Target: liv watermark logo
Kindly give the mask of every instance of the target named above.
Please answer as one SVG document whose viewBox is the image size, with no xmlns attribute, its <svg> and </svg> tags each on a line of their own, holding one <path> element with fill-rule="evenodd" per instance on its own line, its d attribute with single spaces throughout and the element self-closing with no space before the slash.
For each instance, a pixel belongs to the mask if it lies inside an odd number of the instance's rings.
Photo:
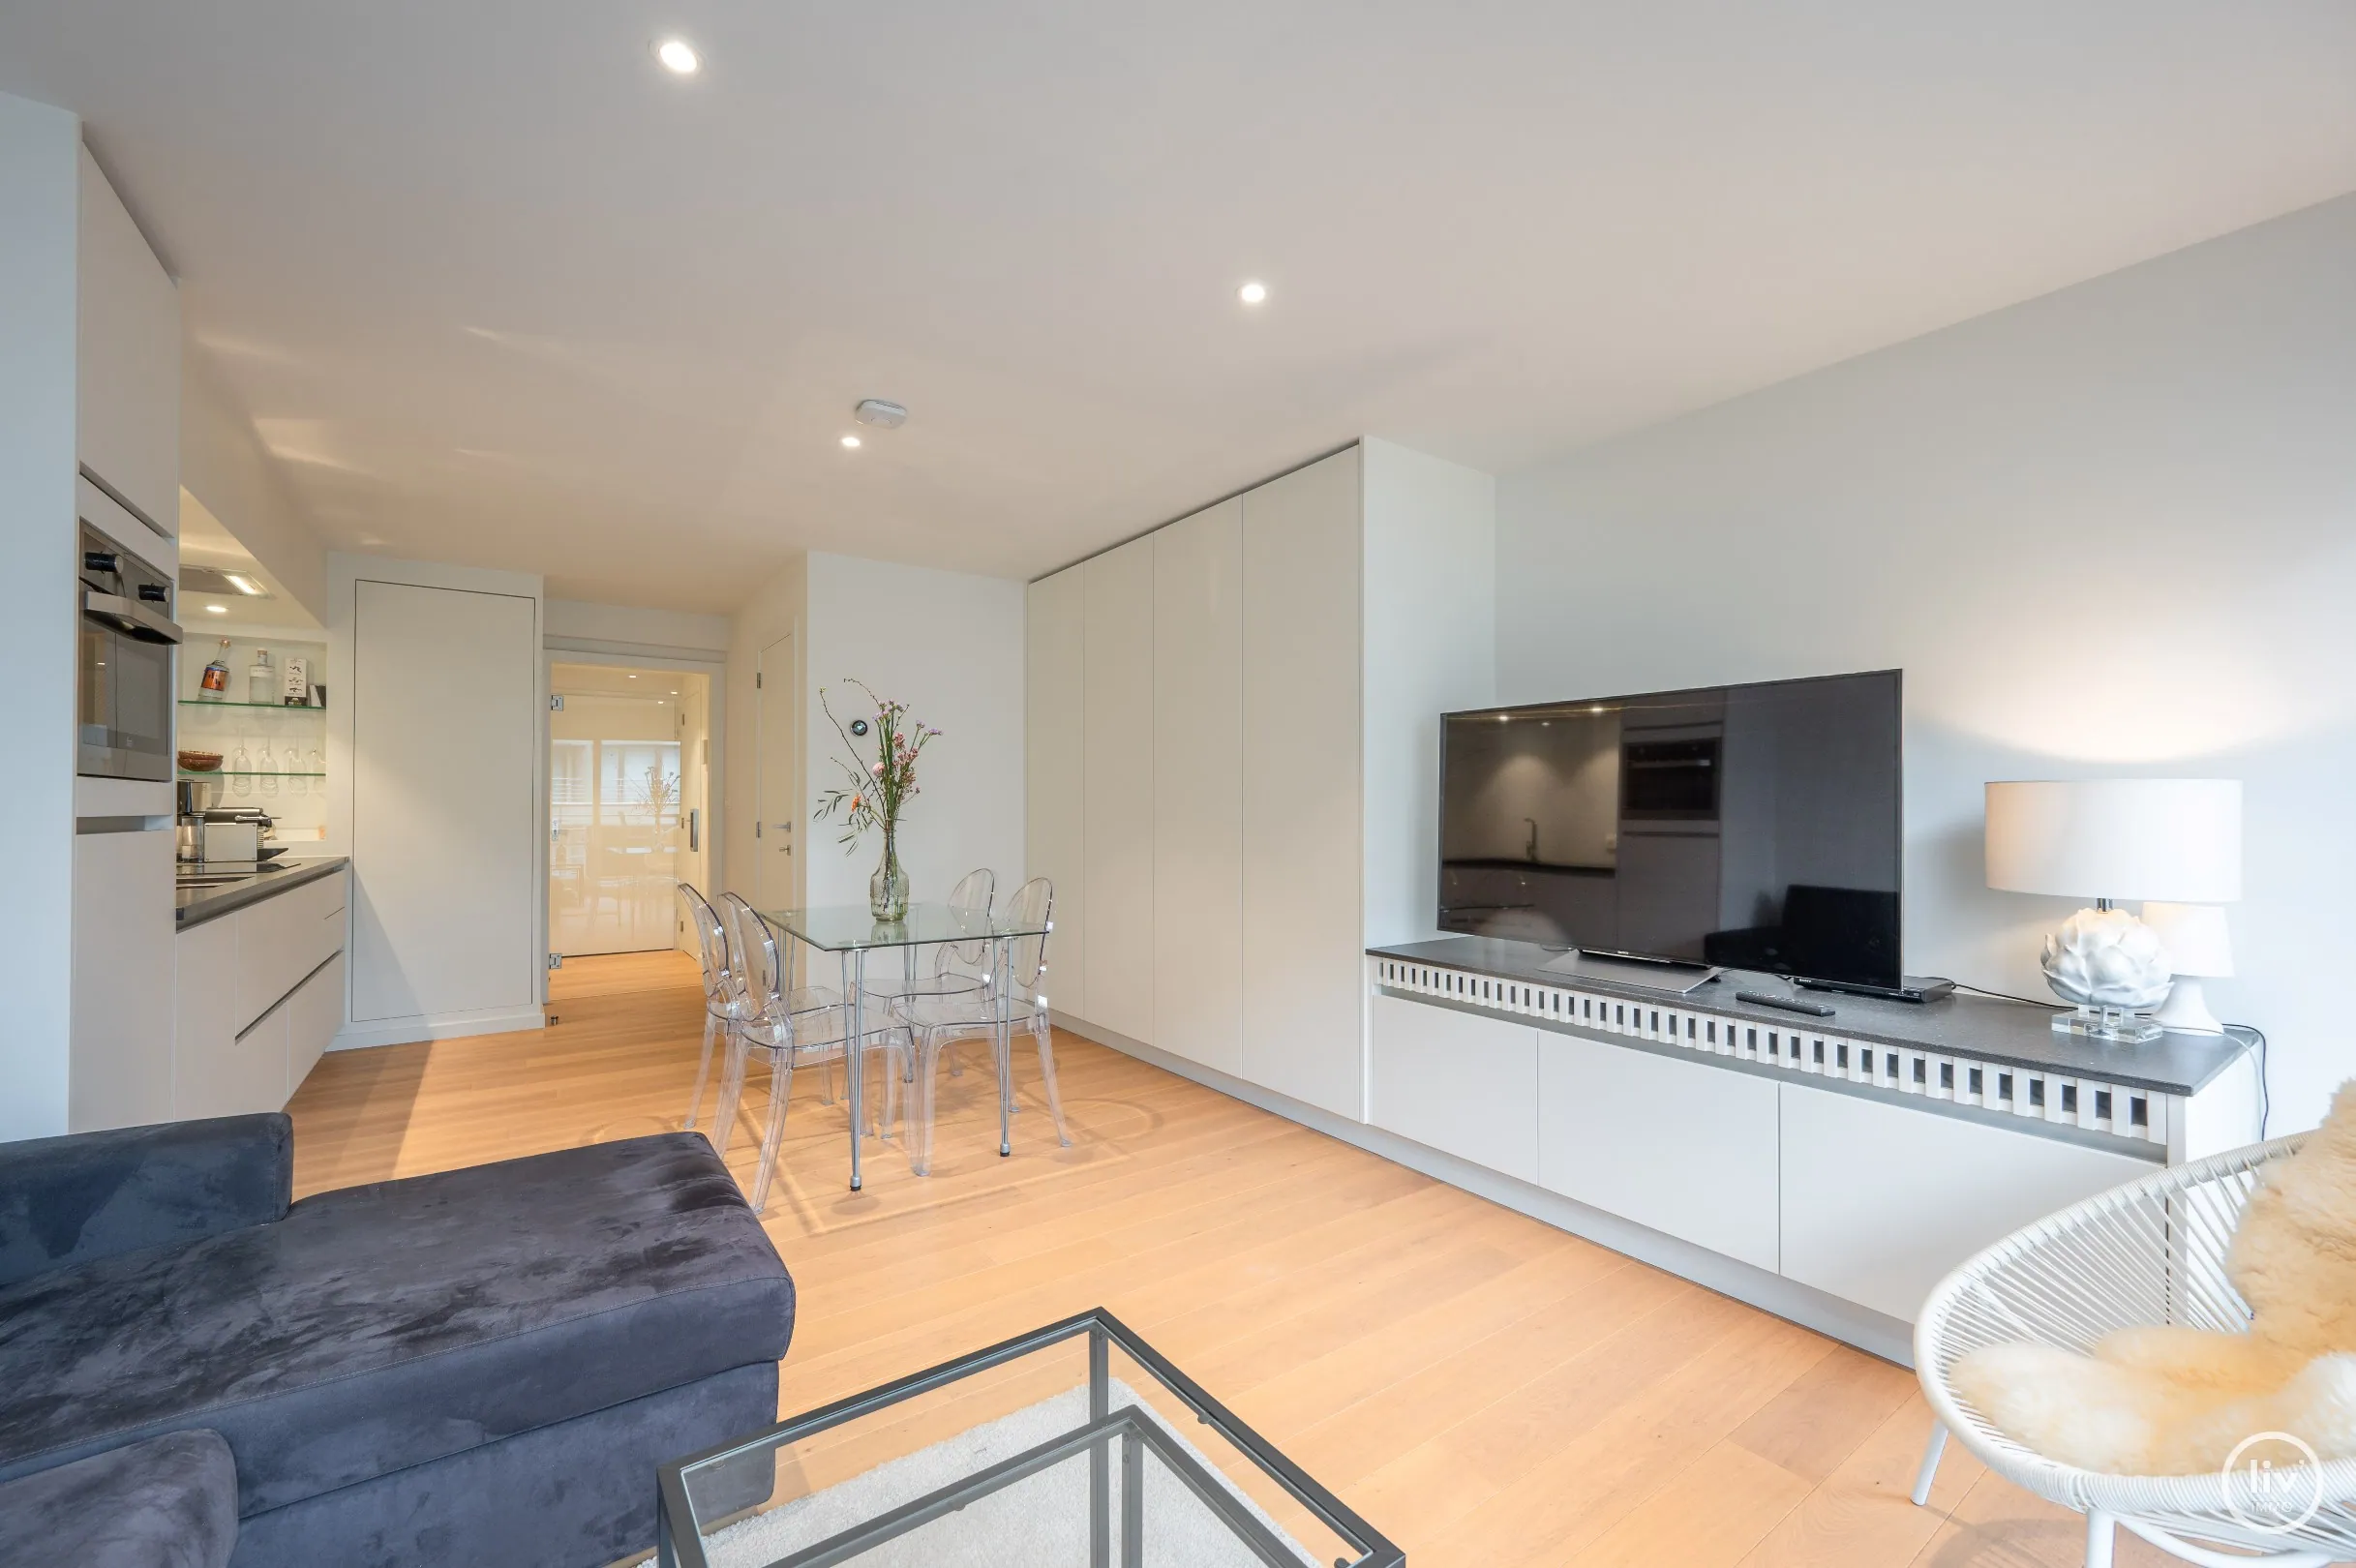
<svg viewBox="0 0 2356 1568">
<path fill-rule="evenodd" d="M 2264 1432 L 2244 1439 L 2228 1455 L 2220 1474 L 2226 1480 L 2226 1507 L 2233 1520 L 2254 1533 L 2277 1535 L 2297 1531 L 2315 1516 L 2323 1501 L 2318 1454 L 2297 1435 L 2280 1432 Z"/>
</svg>

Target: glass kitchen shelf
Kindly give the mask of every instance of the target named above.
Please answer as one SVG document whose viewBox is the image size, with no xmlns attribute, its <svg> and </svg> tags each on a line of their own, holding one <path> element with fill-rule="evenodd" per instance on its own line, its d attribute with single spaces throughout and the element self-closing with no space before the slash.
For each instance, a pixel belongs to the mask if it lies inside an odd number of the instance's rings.
<svg viewBox="0 0 2356 1568">
<path fill-rule="evenodd" d="M 323 707 L 308 705 L 216 701 L 205 699 L 178 699 L 179 706 L 212 709 L 255 709 L 270 710 L 324 713 L 327 709 Z"/>
<path fill-rule="evenodd" d="M 328 775 L 324 772 L 284 772 L 269 770 L 234 770 L 217 769 L 205 770 L 179 769 L 179 777 L 193 779 L 235 777 L 323 778 Z"/>
</svg>

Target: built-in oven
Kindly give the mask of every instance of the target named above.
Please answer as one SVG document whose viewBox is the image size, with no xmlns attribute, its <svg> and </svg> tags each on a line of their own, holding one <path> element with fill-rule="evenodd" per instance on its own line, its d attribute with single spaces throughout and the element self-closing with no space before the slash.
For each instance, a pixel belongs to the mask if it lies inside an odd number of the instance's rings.
<svg viewBox="0 0 2356 1568">
<path fill-rule="evenodd" d="M 77 772 L 82 775 L 166 782 L 173 777 L 174 653 L 183 634 L 172 618 L 173 584 L 167 575 L 85 522 L 80 530 L 79 617 L 77 681 Z"/>
</svg>

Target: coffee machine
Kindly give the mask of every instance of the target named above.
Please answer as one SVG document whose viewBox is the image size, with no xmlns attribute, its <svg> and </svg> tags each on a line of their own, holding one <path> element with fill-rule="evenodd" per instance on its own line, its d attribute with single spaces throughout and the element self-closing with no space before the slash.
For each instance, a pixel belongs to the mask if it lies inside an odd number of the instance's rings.
<svg viewBox="0 0 2356 1568">
<path fill-rule="evenodd" d="M 214 785 L 206 780 L 181 780 L 178 785 L 179 857 L 186 861 L 259 863 L 283 852 L 284 846 L 266 844 L 275 829 L 274 819 L 257 807 L 224 807 L 213 804 Z"/>
</svg>

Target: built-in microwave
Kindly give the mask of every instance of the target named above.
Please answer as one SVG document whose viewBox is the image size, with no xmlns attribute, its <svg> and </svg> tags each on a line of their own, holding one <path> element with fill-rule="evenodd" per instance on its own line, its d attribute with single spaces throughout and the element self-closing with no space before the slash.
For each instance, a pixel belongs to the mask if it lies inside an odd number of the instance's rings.
<svg viewBox="0 0 2356 1568">
<path fill-rule="evenodd" d="M 77 692 L 77 773 L 90 776 L 166 782 L 173 777 L 174 654 L 183 634 L 172 618 L 173 584 L 170 577 L 85 522 L 80 531 Z"/>
</svg>

